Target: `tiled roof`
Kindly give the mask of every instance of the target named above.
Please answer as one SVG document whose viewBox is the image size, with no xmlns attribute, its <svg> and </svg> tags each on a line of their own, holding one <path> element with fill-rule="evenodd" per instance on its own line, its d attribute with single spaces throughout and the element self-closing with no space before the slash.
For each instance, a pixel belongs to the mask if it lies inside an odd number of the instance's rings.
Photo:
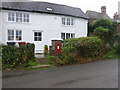
<svg viewBox="0 0 120 90">
<path fill-rule="evenodd" d="M 106 13 L 101 13 L 93 11 L 87 10 L 86 15 L 91 19 L 97 20 L 103 18 L 112 20 L 111 19 Z"/>
<path fill-rule="evenodd" d="M 88 19 L 87 15 L 79 8 L 72 7 L 64 5 L 56 4 L 45 2 L 2 2 L 2 9 L 17 10 L 28 11 L 33 12 L 46 13 L 55 14 L 64 15 L 76 17 L 87 19 Z"/>
</svg>

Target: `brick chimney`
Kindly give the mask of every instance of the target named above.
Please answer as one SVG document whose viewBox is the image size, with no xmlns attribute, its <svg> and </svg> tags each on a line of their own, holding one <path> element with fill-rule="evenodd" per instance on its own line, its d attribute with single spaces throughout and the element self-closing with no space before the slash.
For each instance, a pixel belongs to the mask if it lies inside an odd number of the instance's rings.
<svg viewBox="0 0 120 90">
<path fill-rule="evenodd" d="M 101 6 L 101 13 L 107 14 L 106 13 L 106 6 Z"/>
<path fill-rule="evenodd" d="M 119 18 L 119 16 L 117 12 L 115 13 L 114 14 L 113 19 L 116 20 L 120 19 Z"/>
</svg>

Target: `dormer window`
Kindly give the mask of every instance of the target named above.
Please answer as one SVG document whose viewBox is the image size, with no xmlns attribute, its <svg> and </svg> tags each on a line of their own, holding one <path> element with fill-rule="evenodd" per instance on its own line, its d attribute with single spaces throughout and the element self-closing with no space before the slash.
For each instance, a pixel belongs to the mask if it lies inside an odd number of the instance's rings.
<svg viewBox="0 0 120 90">
<path fill-rule="evenodd" d="M 47 8 L 47 11 L 53 11 L 53 9 L 51 8 Z"/>
</svg>

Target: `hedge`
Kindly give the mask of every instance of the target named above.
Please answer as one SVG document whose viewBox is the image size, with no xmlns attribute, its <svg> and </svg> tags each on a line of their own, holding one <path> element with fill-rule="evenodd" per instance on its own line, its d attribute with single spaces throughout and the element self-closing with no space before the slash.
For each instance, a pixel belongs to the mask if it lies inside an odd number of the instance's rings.
<svg viewBox="0 0 120 90">
<path fill-rule="evenodd" d="M 34 56 L 35 58 L 34 53 L 34 48 L 35 48 L 34 44 L 29 44 L 29 43 L 25 45 L 21 45 L 18 47 L 12 46 L 2 45 L 2 66 L 4 70 L 4 68 L 8 68 L 23 67 L 27 67 L 29 65 L 28 62 L 30 60 L 34 60 Z"/>
<path fill-rule="evenodd" d="M 105 46 L 103 41 L 97 37 L 83 37 L 79 38 L 75 38 L 67 39 L 62 42 L 61 54 L 58 56 L 57 56 L 59 59 L 58 58 L 56 62 L 60 64 L 72 64 L 78 62 L 83 62 L 83 59 L 86 63 L 87 62 L 91 60 L 89 59 L 94 60 L 97 58 L 99 58 L 103 56 L 104 54 L 105 49 L 104 46 Z"/>
</svg>

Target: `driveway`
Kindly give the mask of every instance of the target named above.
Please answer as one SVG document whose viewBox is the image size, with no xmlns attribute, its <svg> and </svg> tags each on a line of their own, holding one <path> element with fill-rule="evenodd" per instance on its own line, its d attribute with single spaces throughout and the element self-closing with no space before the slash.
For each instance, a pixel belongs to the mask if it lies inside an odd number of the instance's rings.
<svg viewBox="0 0 120 90">
<path fill-rule="evenodd" d="M 118 60 L 107 60 L 103 61 L 100 61 L 92 63 L 86 64 L 73 65 L 60 67 L 56 68 L 44 69 L 40 70 L 26 71 L 15 71 L 7 72 L 3 71 L 3 88 L 118 88 Z"/>
</svg>

